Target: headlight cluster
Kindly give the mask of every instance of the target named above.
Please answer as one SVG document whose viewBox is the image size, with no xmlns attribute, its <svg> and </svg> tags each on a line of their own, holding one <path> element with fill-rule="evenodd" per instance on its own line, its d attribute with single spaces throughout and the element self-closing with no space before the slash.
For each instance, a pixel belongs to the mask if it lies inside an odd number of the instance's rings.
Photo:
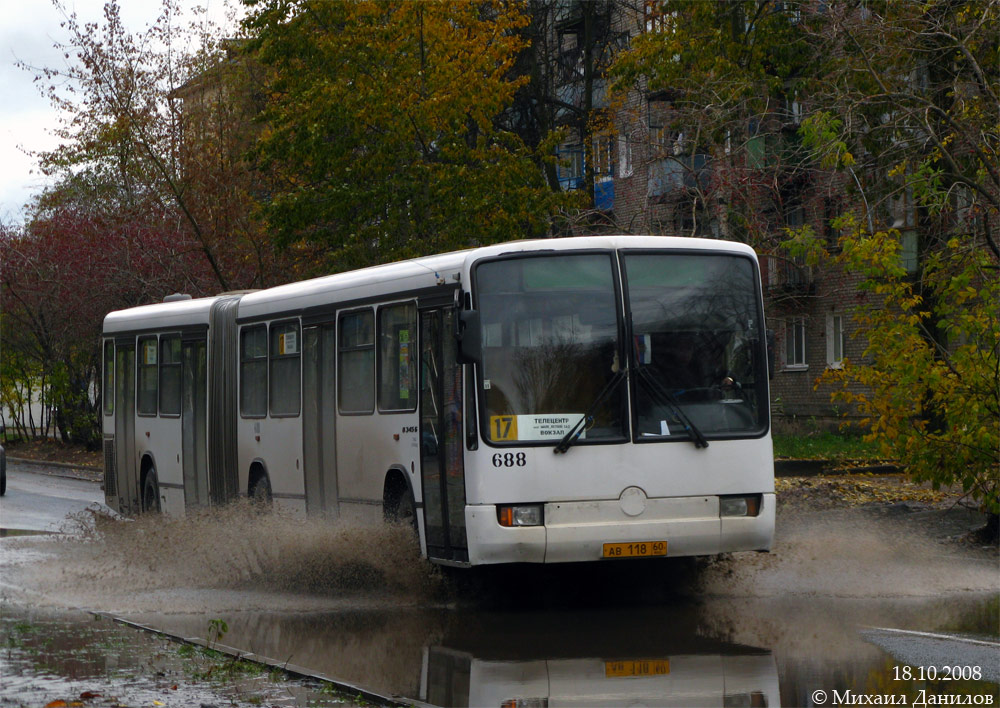
<svg viewBox="0 0 1000 708">
<path fill-rule="evenodd" d="M 540 526 L 544 524 L 543 504 L 529 504 L 527 505 L 502 505 L 497 507 L 498 521 L 501 526 L 510 527 Z"/>
</svg>

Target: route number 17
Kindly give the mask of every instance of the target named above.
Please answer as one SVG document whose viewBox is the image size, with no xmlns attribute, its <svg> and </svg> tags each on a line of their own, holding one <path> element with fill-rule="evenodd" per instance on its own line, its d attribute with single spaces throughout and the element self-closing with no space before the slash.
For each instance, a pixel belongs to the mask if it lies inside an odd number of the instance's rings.
<svg viewBox="0 0 1000 708">
<path fill-rule="evenodd" d="M 491 436 L 494 441 L 515 441 L 518 439 L 517 418 L 515 415 L 501 415 L 499 416 L 491 416 L 490 423 Z"/>
</svg>

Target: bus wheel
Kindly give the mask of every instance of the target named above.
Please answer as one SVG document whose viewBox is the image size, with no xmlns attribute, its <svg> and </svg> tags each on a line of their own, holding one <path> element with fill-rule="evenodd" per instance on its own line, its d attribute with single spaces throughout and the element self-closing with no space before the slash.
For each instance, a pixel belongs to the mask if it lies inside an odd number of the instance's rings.
<svg viewBox="0 0 1000 708">
<path fill-rule="evenodd" d="M 161 511 L 156 474 L 154 468 L 150 468 L 147 472 L 143 486 L 142 505 L 142 509 L 144 513 L 157 512 Z"/>
<path fill-rule="evenodd" d="M 388 522 L 403 524 L 411 527 L 415 535 L 418 534 L 418 528 L 413 493 L 408 485 L 404 485 L 396 498 L 395 502 L 386 510 L 385 518 Z"/>
<path fill-rule="evenodd" d="M 250 484 L 250 498 L 253 502 L 263 506 L 270 506 L 272 503 L 272 491 L 269 479 L 266 473 L 259 473 Z"/>
</svg>

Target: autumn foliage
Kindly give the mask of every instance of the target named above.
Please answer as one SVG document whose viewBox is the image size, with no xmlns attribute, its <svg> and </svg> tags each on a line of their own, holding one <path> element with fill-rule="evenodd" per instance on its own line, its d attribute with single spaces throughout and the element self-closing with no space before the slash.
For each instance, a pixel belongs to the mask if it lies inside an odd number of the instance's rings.
<svg viewBox="0 0 1000 708">
<path fill-rule="evenodd" d="M 30 419 L 23 405 L 28 397 L 43 407 L 43 416 L 52 415 L 51 422 L 65 440 L 95 445 L 100 441 L 95 414 L 99 404 L 92 384 L 99 370 L 99 337 L 104 315 L 111 310 L 148 303 L 176 291 L 202 292 L 211 287 L 212 275 L 194 243 L 179 236 L 168 220 L 147 205 L 133 213 L 105 213 L 86 203 L 74 203 L 65 197 L 52 210 L 41 209 L 24 229 L 5 227 L 0 235 L 0 295 L 4 304 L 0 335 L 3 341 L 3 399 L 18 418 L 6 421 L 12 435 L 46 432 L 49 421 Z"/>
<path fill-rule="evenodd" d="M 865 276 L 864 286 L 873 296 L 854 313 L 867 342 L 864 362 L 846 362 L 844 368 L 827 370 L 822 382 L 834 385 L 834 400 L 858 407 L 870 437 L 880 443 L 885 454 L 901 461 L 916 480 L 933 482 L 934 486 L 957 484 L 994 516 L 1000 512 L 1000 391 L 998 353 L 1000 342 L 1000 282 L 997 259 L 974 243 L 951 239 L 945 248 L 930 256 L 919 289 L 901 266 L 898 232 L 886 231 L 845 239 L 838 262 Z"/>
<path fill-rule="evenodd" d="M 538 155 L 517 135 L 499 128 L 494 121 L 528 77 L 512 77 L 510 70 L 525 41 L 518 32 L 529 21 L 518 2 L 411 2 L 272 0 L 253 3 L 253 13 L 246 23 L 251 39 L 248 49 L 264 68 L 262 130 L 256 155 L 269 178 L 269 195 L 262 207 L 279 243 L 312 242 L 326 247 L 332 267 L 356 266 L 547 233 L 552 215 L 569 200 L 545 182 Z"/>
</svg>

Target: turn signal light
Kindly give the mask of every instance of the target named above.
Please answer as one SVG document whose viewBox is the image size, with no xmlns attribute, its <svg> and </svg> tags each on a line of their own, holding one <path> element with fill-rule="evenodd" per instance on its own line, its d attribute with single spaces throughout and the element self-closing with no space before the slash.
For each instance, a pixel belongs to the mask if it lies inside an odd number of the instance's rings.
<svg viewBox="0 0 1000 708">
<path fill-rule="evenodd" d="M 759 515 L 761 507 L 761 495 L 755 494 L 753 495 L 743 495 L 721 496 L 719 500 L 720 505 L 719 507 L 720 517 L 755 517 Z"/>
<path fill-rule="evenodd" d="M 498 522 L 501 526 L 509 527 L 539 526 L 543 525 L 543 506 L 539 504 L 534 504 L 530 505 L 503 505 L 497 507 Z"/>
</svg>

